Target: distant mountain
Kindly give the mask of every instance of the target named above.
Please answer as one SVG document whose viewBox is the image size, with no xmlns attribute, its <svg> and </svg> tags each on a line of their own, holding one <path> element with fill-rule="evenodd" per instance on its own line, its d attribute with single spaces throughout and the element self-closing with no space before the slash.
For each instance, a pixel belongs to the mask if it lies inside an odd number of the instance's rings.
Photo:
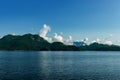
<svg viewBox="0 0 120 80">
<path fill-rule="evenodd" d="M 79 50 L 82 50 L 87 51 L 85 50 L 90 51 L 120 51 L 120 46 L 114 45 L 110 45 L 97 43 L 95 42 L 96 43 L 92 43 L 92 44 L 80 47 L 79 46 Z"/>
<path fill-rule="evenodd" d="M 79 47 L 78 47 L 71 45 L 64 45 L 64 44 L 60 42 L 56 42 L 50 43 L 38 35 L 36 33 L 35 35 L 31 34 L 26 34 L 24 35 L 7 35 L 0 39 L 0 50 L 20 50 L 31 51 L 31 50 L 35 51 L 33 50 L 38 51 L 120 51 L 120 46 L 112 45 L 108 45 L 96 43 L 92 43 L 92 44 Z"/>
</svg>

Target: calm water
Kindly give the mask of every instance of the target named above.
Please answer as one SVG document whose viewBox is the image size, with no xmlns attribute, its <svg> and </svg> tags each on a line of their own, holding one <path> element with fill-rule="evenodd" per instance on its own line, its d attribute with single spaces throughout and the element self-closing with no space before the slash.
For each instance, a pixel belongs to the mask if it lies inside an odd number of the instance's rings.
<svg viewBox="0 0 120 80">
<path fill-rule="evenodd" d="M 90 51 L 84 52 L 19 52 L 15 51 L 13 52 L 1 51 L 0 54 L 0 80 L 120 80 L 120 52 L 88 52 Z"/>
</svg>

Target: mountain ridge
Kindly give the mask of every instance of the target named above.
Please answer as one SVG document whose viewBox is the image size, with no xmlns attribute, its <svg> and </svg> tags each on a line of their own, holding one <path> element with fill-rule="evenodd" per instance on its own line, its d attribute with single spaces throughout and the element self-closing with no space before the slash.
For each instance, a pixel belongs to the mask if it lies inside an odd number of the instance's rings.
<svg viewBox="0 0 120 80">
<path fill-rule="evenodd" d="M 56 42 L 50 43 L 46 40 L 38 35 L 39 34 L 33 34 L 35 35 L 28 33 L 30 34 L 18 35 L 13 35 L 9 34 L 5 36 L 0 39 L 0 50 L 9 50 L 11 51 L 18 50 L 33 51 L 31 50 L 36 51 L 120 51 L 120 46 L 114 45 L 101 44 L 97 43 L 93 43 L 89 45 L 78 47 L 71 45 L 66 45 L 60 42 Z"/>
</svg>

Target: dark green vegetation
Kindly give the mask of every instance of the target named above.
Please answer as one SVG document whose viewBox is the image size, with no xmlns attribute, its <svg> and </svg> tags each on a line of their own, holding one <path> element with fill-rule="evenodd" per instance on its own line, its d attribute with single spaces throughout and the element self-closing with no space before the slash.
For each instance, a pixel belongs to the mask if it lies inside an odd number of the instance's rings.
<svg viewBox="0 0 120 80">
<path fill-rule="evenodd" d="M 39 36 L 39 35 L 26 34 L 21 36 L 19 35 L 14 35 L 16 36 L 11 35 L 7 35 L 0 39 L 0 50 L 23 50 L 30 51 L 28 50 L 32 51 L 31 50 L 35 51 L 33 50 L 38 51 L 120 51 L 120 46 L 112 45 L 107 45 L 103 44 L 93 43 L 92 44 L 80 47 L 77 47 L 68 45 L 64 45 L 64 44 L 60 42 L 56 42 L 50 43 L 42 38 L 40 37 Z"/>
</svg>

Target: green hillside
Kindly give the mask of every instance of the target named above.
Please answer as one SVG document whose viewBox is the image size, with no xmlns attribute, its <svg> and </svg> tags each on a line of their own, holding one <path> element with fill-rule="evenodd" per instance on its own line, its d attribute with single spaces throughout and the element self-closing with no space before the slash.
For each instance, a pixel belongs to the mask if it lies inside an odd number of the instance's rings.
<svg viewBox="0 0 120 80">
<path fill-rule="evenodd" d="M 43 39 L 43 38 L 36 34 L 35 35 L 31 34 L 26 34 L 21 36 L 19 35 L 7 35 L 0 39 L 0 50 L 11 50 L 11 51 L 15 50 L 19 50 L 32 51 L 30 50 L 37 51 L 120 51 L 120 46 L 113 45 L 101 44 L 97 43 L 93 43 L 89 45 L 78 47 L 70 45 L 64 45 L 64 44 L 60 42 L 56 42 L 50 43 L 47 41 Z"/>
</svg>

